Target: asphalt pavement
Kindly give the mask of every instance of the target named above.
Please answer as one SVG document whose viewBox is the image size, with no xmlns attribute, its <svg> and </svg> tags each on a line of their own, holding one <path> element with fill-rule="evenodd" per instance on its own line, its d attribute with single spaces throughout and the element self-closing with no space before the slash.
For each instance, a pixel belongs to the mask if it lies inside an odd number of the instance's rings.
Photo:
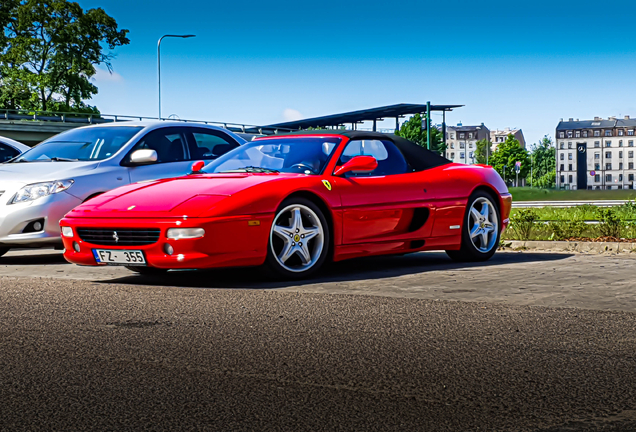
<svg viewBox="0 0 636 432">
<path fill-rule="evenodd" d="M 499 253 L 490 264 L 456 265 L 440 254 L 417 254 L 401 257 L 358 260 L 333 266 L 321 278 L 294 284 L 262 280 L 257 272 L 247 269 L 206 272 L 177 272 L 158 279 L 132 275 L 124 269 L 105 269 L 96 277 L 93 269 L 65 265 L 57 253 L 12 253 L 0 262 L 0 430 L 400 430 L 447 431 L 500 430 L 515 431 L 636 430 L 636 305 L 633 301 L 633 257 L 537 253 Z"/>
</svg>

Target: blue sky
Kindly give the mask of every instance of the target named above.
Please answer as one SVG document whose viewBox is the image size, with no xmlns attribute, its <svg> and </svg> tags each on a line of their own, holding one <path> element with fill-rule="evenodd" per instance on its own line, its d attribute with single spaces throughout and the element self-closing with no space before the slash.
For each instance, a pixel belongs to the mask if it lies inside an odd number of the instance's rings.
<svg viewBox="0 0 636 432">
<path fill-rule="evenodd" d="M 162 114 L 181 118 L 261 124 L 400 103 L 464 104 L 463 108 L 448 114 L 447 123 L 477 124 L 484 122 L 489 128 L 520 127 L 531 144 L 547 134 L 552 136 L 560 118 L 585 118 L 636 115 L 636 56 L 634 40 L 636 35 L 631 18 L 636 12 L 636 1 L 604 3 L 581 1 L 466 1 L 462 0 L 377 2 L 373 1 L 254 1 L 230 2 L 183 0 L 179 2 L 159 0 L 79 0 L 84 8 L 102 7 L 129 31 L 130 45 L 115 50 L 114 75 L 100 71 L 96 78 L 100 93 L 91 101 L 104 113 L 157 116 L 156 42 L 162 34 L 197 34 L 193 39 L 165 39 L 162 43 Z"/>
</svg>

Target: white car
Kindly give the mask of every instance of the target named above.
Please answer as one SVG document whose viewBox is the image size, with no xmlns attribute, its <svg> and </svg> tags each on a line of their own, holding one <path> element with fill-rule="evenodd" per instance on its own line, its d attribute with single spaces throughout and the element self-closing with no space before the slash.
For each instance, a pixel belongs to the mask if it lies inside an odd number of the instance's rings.
<svg viewBox="0 0 636 432">
<path fill-rule="evenodd" d="M 247 142 L 242 138 L 223 128 L 201 124 L 178 122 L 121 122 L 77 128 L 61 133 L 45 141 L 6 163 L 0 164 L 0 257 L 13 247 L 61 247 L 59 221 L 67 212 L 88 199 L 120 186 L 141 181 L 185 175 L 190 172 L 193 161 L 213 159 Z"/>
<path fill-rule="evenodd" d="M 0 163 L 4 163 L 25 152 L 31 148 L 28 146 L 19 142 L 6 137 L 0 136 Z"/>
</svg>

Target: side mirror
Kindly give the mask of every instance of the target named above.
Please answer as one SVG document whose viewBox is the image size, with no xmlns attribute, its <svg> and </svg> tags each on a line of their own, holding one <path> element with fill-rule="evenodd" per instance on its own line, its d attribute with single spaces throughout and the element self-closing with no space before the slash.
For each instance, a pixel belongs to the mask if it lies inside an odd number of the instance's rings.
<svg viewBox="0 0 636 432">
<path fill-rule="evenodd" d="M 341 166 L 337 167 L 334 172 L 334 176 L 339 176 L 343 175 L 348 172 L 352 172 L 362 174 L 367 174 L 373 171 L 377 168 L 378 164 L 377 160 L 371 156 L 356 156 Z"/>
<path fill-rule="evenodd" d="M 156 151 L 152 149 L 140 149 L 132 153 L 130 157 L 130 164 L 135 165 L 143 165 L 155 163 L 158 161 L 158 156 Z"/>
</svg>

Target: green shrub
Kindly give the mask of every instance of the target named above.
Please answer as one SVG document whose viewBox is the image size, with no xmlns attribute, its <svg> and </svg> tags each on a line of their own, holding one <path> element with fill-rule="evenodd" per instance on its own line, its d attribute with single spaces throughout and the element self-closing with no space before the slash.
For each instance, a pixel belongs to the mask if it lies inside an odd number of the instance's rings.
<svg viewBox="0 0 636 432">
<path fill-rule="evenodd" d="M 532 208 L 528 208 L 526 209 L 520 209 L 510 216 L 510 229 L 519 240 L 529 240 L 534 227 L 535 222 L 539 219 L 536 210 Z"/>
<path fill-rule="evenodd" d="M 552 233 L 551 238 L 557 240 L 561 240 L 580 237 L 587 227 L 587 225 L 584 221 L 578 220 L 559 220 L 549 222 L 549 227 Z"/>
<path fill-rule="evenodd" d="M 625 228 L 625 223 L 624 216 L 620 213 L 618 208 L 614 207 L 601 207 L 597 209 L 597 218 L 599 221 L 598 229 L 601 236 L 608 237 L 621 238 L 622 233 Z"/>
</svg>

